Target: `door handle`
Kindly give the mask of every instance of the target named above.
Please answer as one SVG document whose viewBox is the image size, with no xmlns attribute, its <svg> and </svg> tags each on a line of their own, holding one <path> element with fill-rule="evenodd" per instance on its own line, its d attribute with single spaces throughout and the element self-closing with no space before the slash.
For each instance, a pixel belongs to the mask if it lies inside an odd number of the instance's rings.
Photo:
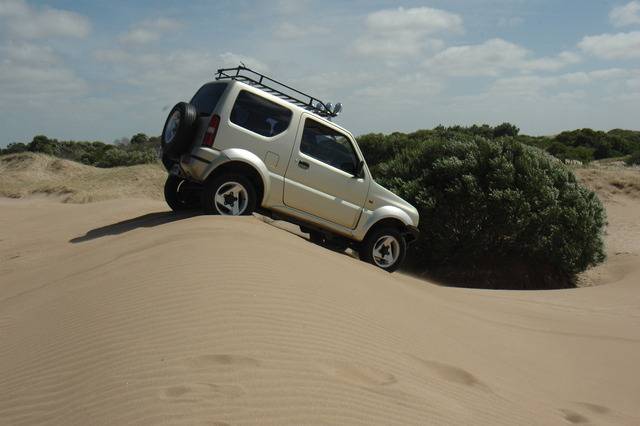
<svg viewBox="0 0 640 426">
<path fill-rule="evenodd" d="M 310 165 L 306 161 L 298 160 L 298 166 L 301 168 L 305 170 L 309 169 Z"/>
</svg>

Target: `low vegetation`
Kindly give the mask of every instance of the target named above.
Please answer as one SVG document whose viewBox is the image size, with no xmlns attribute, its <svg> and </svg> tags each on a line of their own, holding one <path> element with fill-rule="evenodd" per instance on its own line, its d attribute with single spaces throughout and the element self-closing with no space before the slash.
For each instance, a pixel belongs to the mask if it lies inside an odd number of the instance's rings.
<svg viewBox="0 0 640 426">
<path fill-rule="evenodd" d="M 617 129 L 606 132 L 583 129 L 563 132 L 554 136 L 534 136 L 522 135 L 517 127 L 508 122 L 495 127 L 487 125 L 464 127 L 459 126 L 447 127 L 440 126 L 430 130 L 420 130 L 410 134 L 394 133 L 389 135 L 375 134 L 368 134 L 358 137 L 359 143 L 365 145 L 373 163 L 385 158 L 399 147 L 404 147 L 422 139 L 434 137 L 455 140 L 460 137 L 479 136 L 488 139 L 511 137 L 522 143 L 540 148 L 562 160 L 573 160 L 585 163 L 606 158 L 622 157 L 630 164 L 640 164 L 640 132 Z M 0 155 L 23 152 L 38 152 L 103 168 L 152 163 L 157 161 L 160 144 L 159 137 L 138 133 L 129 139 L 125 138 L 116 141 L 112 144 L 96 141 L 61 141 L 42 135 L 35 136 L 30 143 L 17 142 L 9 144 L 5 149 L 0 149 Z"/>
<path fill-rule="evenodd" d="M 605 213 L 601 202 L 593 192 L 578 183 L 572 171 L 564 164 L 539 148 L 521 144 L 511 128 L 499 136 L 488 128 L 483 136 L 475 129 L 441 128 L 412 134 L 366 135 L 360 138 L 361 146 L 376 179 L 415 205 L 421 214 L 421 235 L 412 252 L 411 266 L 419 273 L 427 273 L 448 283 L 497 288 L 555 288 L 572 286 L 576 274 L 604 260 L 603 230 L 605 223 Z"/>
<path fill-rule="evenodd" d="M 0 150 L 0 154 L 11 154 L 25 152 L 41 153 L 78 162 L 84 164 L 104 168 L 153 163 L 158 161 L 158 153 L 160 145 L 158 137 L 149 137 L 142 133 L 134 135 L 131 139 L 122 139 L 113 144 L 107 144 L 102 142 L 72 141 L 60 141 L 41 135 L 35 136 L 30 143 L 13 143 L 8 145 L 6 149 Z"/>
</svg>

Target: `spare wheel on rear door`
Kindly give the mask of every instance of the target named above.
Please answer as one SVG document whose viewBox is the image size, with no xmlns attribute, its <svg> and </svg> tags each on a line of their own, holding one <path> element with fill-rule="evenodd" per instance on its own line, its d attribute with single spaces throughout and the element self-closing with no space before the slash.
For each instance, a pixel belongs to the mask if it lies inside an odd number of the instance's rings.
<svg viewBox="0 0 640 426">
<path fill-rule="evenodd" d="M 169 114 L 165 123 L 161 137 L 161 144 L 163 152 L 163 156 L 170 158 L 176 158 L 187 151 L 191 146 L 193 139 L 197 117 L 197 112 L 194 106 L 185 102 L 180 102 L 173 107 Z"/>
</svg>

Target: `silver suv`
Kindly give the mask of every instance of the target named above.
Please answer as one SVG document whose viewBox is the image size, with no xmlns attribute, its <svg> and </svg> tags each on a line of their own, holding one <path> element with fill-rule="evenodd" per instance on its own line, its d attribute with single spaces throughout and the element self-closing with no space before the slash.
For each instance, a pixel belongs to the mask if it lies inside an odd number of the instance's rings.
<svg viewBox="0 0 640 426">
<path fill-rule="evenodd" d="M 249 215 L 255 212 L 296 224 L 317 243 L 340 251 L 350 247 L 358 252 L 361 259 L 388 271 L 395 271 L 404 260 L 407 244 L 416 239 L 419 215 L 414 207 L 373 180 L 360 150 L 352 134 L 330 120 L 340 112 L 341 105 L 332 106 L 243 66 L 218 70 L 216 80 L 201 87 L 189 103 L 180 102 L 170 111 L 161 136 L 163 162 L 169 173 L 165 186 L 165 200 L 174 211 L 201 208 L 208 214 L 225 215 Z"/>
</svg>

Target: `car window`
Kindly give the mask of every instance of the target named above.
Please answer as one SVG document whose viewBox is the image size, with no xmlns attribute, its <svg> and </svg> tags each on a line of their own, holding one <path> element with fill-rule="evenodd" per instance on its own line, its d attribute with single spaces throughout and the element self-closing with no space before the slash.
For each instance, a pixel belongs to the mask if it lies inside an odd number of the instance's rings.
<svg viewBox="0 0 640 426">
<path fill-rule="evenodd" d="M 354 174 L 357 168 L 358 158 L 352 144 L 346 136 L 312 119 L 306 119 L 300 147 L 301 152 L 332 166 L 348 173 Z"/>
<path fill-rule="evenodd" d="M 239 94 L 233 107 L 230 118 L 231 122 L 237 125 L 263 136 L 271 137 L 279 134 L 285 131 L 288 127 L 291 121 L 292 115 L 292 111 L 280 105 L 270 101 L 262 97 L 243 90 Z"/>
<path fill-rule="evenodd" d="M 190 103 L 195 107 L 199 114 L 205 115 L 209 115 L 212 113 L 220 99 L 227 85 L 226 83 L 208 83 L 201 87 L 192 99 Z"/>
</svg>

